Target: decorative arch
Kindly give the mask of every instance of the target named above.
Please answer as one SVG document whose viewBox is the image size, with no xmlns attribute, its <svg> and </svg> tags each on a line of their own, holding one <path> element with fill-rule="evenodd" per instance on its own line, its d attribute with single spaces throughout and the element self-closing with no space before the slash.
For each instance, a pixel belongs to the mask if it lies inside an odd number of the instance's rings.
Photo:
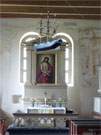
<svg viewBox="0 0 101 135">
<path fill-rule="evenodd" d="M 65 74 L 65 83 L 69 86 L 73 86 L 74 84 L 74 43 L 72 37 L 68 34 L 64 33 L 60 32 L 62 33 L 57 33 L 51 37 L 54 39 L 59 39 L 61 38 L 65 43 L 66 41 L 65 54 L 65 58 L 64 56 L 65 64 L 64 72 Z M 40 38 L 41 37 L 39 33 L 33 32 L 28 32 L 26 33 L 21 37 L 19 45 L 20 45 L 20 82 L 24 82 L 22 83 L 26 82 L 28 69 L 27 68 L 27 59 L 28 61 L 27 54 L 27 47 L 23 45 L 25 41 L 30 41 L 36 38 Z"/>
<path fill-rule="evenodd" d="M 28 47 L 24 46 L 24 42 L 26 41 L 30 41 L 34 39 L 32 38 L 39 38 L 40 36 L 40 34 L 35 32 L 28 32 L 23 35 L 22 36 L 20 40 L 19 45 L 20 51 L 19 49 L 20 54 L 19 58 L 20 56 L 20 82 L 25 83 L 27 79 L 27 71 L 28 73 L 27 64 L 27 58 L 28 60 L 27 55 L 27 48 Z"/>
<path fill-rule="evenodd" d="M 64 73 L 65 71 L 65 82 L 67 85 L 72 87 L 74 84 L 74 43 L 72 38 L 69 34 L 61 32 L 62 33 L 57 33 L 52 37 L 55 38 L 61 38 L 65 41 L 63 42 L 67 42 L 65 49 L 65 69 Z M 67 72 L 67 67 L 66 66 L 68 65 L 69 67 L 68 71 Z M 66 63 L 68 63 L 67 65 Z M 69 53 L 71 54 L 68 54 Z"/>
<path fill-rule="evenodd" d="M 40 37 L 40 34 L 36 32 L 28 32 L 26 33 L 21 37 L 20 42 L 20 46 L 21 44 L 21 43 L 29 38 L 30 38 L 31 41 L 31 38 L 35 37 L 34 38 Z"/>
</svg>

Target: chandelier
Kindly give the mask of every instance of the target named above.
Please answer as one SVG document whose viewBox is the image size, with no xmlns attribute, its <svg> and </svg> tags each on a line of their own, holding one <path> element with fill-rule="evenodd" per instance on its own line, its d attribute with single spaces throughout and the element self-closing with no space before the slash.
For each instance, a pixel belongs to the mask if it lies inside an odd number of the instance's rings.
<svg viewBox="0 0 101 135">
<path fill-rule="evenodd" d="M 45 19 L 47 20 L 41 18 L 40 21 L 40 26 L 39 30 L 40 36 L 37 38 L 33 38 L 32 40 L 25 42 L 22 43 L 26 46 L 32 46 L 32 50 L 35 51 L 44 51 L 51 50 L 59 48 L 65 47 L 67 43 L 62 40 L 61 38 L 55 39 L 57 38 L 54 38 L 55 33 L 56 35 L 56 30 L 57 28 L 55 19 L 56 15 L 55 13 L 54 16 L 53 22 L 50 21 L 50 15 L 49 10 L 47 14 L 47 19 Z M 46 21 L 46 24 L 45 22 Z"/>
<path fill-rule="evenodd" d="M 52 38 L 53 35 L 56 34 L 56 21 L 55 20 L 56 14 L 54 14 L 54 19 L 52 23 L 50 21 L 50 13 L 48 10 L 47 17 L 46 26 L 43 26 L 44 22 L 44 21 L 42 18 L 40 21 L 40 33 L 41 37 L 46 37 L 47 41 L 51 38 Z"/>
</svg>

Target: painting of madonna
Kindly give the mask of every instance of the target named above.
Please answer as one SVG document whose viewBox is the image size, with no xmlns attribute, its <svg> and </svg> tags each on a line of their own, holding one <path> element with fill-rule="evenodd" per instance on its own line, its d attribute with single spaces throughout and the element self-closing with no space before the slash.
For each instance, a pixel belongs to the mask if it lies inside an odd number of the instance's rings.
<svg viewBox="0 0 101 135">
<path fill-rule="evenodd" d="M 50 83 L 49 84 L 55 83 L 55 54 L 37 54 L 37 62 L 36 67 L 37 65 L 36 70 L 36 83 L 46 84 Z"/>
</svg>

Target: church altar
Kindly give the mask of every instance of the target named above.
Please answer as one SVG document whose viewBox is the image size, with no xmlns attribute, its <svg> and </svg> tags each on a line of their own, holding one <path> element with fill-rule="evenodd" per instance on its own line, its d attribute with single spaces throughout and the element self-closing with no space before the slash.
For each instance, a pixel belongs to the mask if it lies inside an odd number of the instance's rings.
<svg viewBox="0 0 101 135">
<path fill-rule="evenodd" d="M 47 127 L 54 128 L 59 127 L 61 128 L 64 127 L 62 128 L 66 127 L 66 121 L 71 118 L 74 118 L 78 116 L 78 114 L 73 112 L 71 114 L 68 110 L 67 113 L 13 113 L 14 117 L 14 121 L 13 126 L 22 127 L 34 127 L 32 126 L 37 127 Z"/>
<path fill-rule="evenodd" d="M 66 111 L 64 107 L 56 108 L 42 108 L 41 111 L 40 111 L 36 113 L 36 109 L 38 111 L 39 108 L 31 107 L 29 107 L 27 111 L 27 113 L 17 112 L 18 113 L 13 113 L 14 117 L 14 121 L 12 125 L 11 124 L 7 130 L 8 131 L 10 135 L 34 135 L 32 134 L 39 135 L 67 135 L 69 133 L 69 129 L 66 122 L 72 117 L 77 117 L 78 115 L 77 113 Z"/>
<path fill-rule="evenodd" d="M 10 125 L 10 126 L 7 131 L 8 131 L 10 135 L 34 135 L 32 134 L 39 135 L 67 135 L 69 133 L 69 129 L 66 124 L 66 121 L 70 119 L 70 118 L 77 117 L 78 115 L 77 113 L 71 112 L 73 113 L 68 112 L 67 113 L 13 113 L 14 117 L 14 121 L 12 125 Z M 30 107 L 29 109 L 31 109 Z M 29 110 L 27 111 L 29 112 Z"/>
</svg>

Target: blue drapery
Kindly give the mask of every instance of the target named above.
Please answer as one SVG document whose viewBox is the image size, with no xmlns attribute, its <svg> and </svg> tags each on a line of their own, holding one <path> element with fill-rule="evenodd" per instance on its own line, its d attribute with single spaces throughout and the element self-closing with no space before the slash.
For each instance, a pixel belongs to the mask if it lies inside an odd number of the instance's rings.
<svg viewBox="0 0 101 135">
<path fill-rule="evenodd" d="M 55 49 L 60 46 L 62 46 L 64 42 L 63 41 L 62 39 L 56 39 L 54 40 L 42 43 L 36 44 L 35 43 L 32 47 L 32 50 L 39 51 L 45 51 L 53 49 Z"/>
</svg>

